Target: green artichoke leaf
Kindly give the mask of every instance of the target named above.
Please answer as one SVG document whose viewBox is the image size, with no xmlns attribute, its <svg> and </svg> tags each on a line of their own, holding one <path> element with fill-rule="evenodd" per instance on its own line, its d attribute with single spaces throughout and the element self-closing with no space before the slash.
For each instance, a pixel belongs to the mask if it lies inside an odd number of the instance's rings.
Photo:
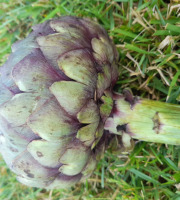
<svg viewBox="0 0 180 200">
<path fill-rule="evenodd" d="M 66 53 L 59 57 L 58 62 L 58 64 L 60 68 L 68 77 L 80 83 L 82 83 L 94 88 L 96 84 L 97 79 L 97 75 L 95 67 L 89 52 L 87 49 L 79 49 L 77 50 L 71 51 Z"/>
<path fill-rule="evenodd" d="M 77 138 L 81 141 L 82 141 L 84 145 L 89 146 L 91 146 L 93 142 L 95 139 L 95 135 L 99 122 L 100 121 L 96 121 L 98 122 L 92 123 L 83 127 L 78 130 L 76 138 Z"/>
<path fill-rule="evenodd" d="M 58 173 L 58 168 L 50 168 L 44 167 L 37 161 L 32 157 L 30 153 L 27 150 L 23 152 L 13 160 L 12 166 L 13 170 L 18 175 L 32 179 L 37 179 L 41 180 L 54 179 L 54 178 Z"/>
<path fill-rule="evenodd" d="M 0 112 L 1 114 L 7 121 L 15 126 L 20 126 L 26 123 L 27 119 L 29 116 L 37 106 L 38 104 L 38 98 L 37 94 L 25 93 L 20 93 L 22 94 L 17 94 L 10 100 L 4 104 L 0 108 Z"/>
<path fill-rule="evenodd" d="M 103 102 L 103 103 L 100 107 L 100 112 L 102 119 L 105 119 L 103 120 L 107 119 L 107 116 L 108 118 L 112 110 L 113 105 L 113 101 L 111 96 L 107 96 L 103 95 L 101 98 L 101 99 Z"/>
<path fill-rule="evenodd" d="M 81 36 L 73 37 L 70 35 L 59 33 L 55 33 L 50 35 L 37 37 L 37 43 L 39 44 L 40 48 L 44 55 L 52 66 L 57 70 L 59 69 L 58 63 L 57 62 L 57 58 L 58 60 L 59 56 L 69 51 L 70 51 L 81 48 L 90 48 L 90 46 L 86 41 L 85 39 L 80 37 Z"/>
<path fill-rule="evenodd" d="M 102 69 L 104 71 L 99 73 L 98 72 L 97 88 L 97 97 L 100 98 L 101 98 L 101 97 L 106 89 L 111 85 L 111 69 L 109 65 L 107 64 L 105 64 Z"/>
<path fill-rule="evenodd" d="M 83 176 L 82 178 L 83 180 L 88 178 L 92 173 L 94 170 L 97 164 L 97 161 L 94 155 L 92 155 L 89 159 L 87 164 L 85 168 L 84 168 L 82 172 Z"/>
<path fill-rule="evenodd" d="M 67 16 L 65 20 L 52 20 L 50 23 L 50 27 L 54 30 L 59 33 L 66 34 L 67 36 L 67 34 L 74 37 L 80 36 L 82 39 L 85 35 L 85 31 L 86 33 L 85 29 L 79 21 L 78 18 L 74 18 L 68 17 Z"/>
<path fill-rule="evenodd" d="M 78 129 L 78 123 L 74 122 L 71 116 L 68 115 L 55 99 L 56 98 L 54 98 L 45 102 L 37 111 L 32 113 L 29 117 L 28 122 L 29 127 L 37 134 L 42 138 L 48 141 L 53 141 L 60 140 L 62 136 L 71 135 L 69 134 L 75 133 Z"/>
<path fill-rule="evenodd" d="M 86 86 L 86 85 L 79 83 L 71 81 L 62 81 L 58 82 L 55 82 L 50 88 L 50 89 L 55 96 L 62 107 L 70 114 L 74 115 L 79 112 L 79 111 L 85 103 L 86 103 L 87 99 L 92 99 L 93 97 L 93 89 Z"/>
<path fill-rule="evenodd" d="M 53 188 L 61 189 L 65 189 L 70 187 L 76 184 L 81 178 L 81 174 L 80 174 L 73 176 L 68 176 L 63 174 L 59 174 L 56 178 L 47 188 L 48 189 L 55 189 Z"/>
<path fill-rule="evenodd" d="M 98 62 L 98 63 L 102 65 L 104 63 L 112 63 L 114 59 L 114 51 L 112 45 L 110 43 L 109 39 L 107 37 L 101 36 L 100 35 L 99 39 L 95 38 L 93 38 L 91 42 L 94 53 L 93 54 L 95 58 Z M 105 50 L 106 48 L 106 52 Z"/>
<path fill-rule="evenodd" d="M 93 99 L 92 99 L 88 101 L 80 111 L 79 113 L 78 111 L 77 117 L 79 121 L 79 122 L 87 124 L 90 123 L 98 122 L 99 120 L 99 110 L 97 106 L 97 105 Z"/>
<path fill-rule="evenodd" d="M 60 161 L 63 165 L 59 168 L 59 171 L 66 175 L 72 176 L 75 175 L 79 174 L 85 166 L 89 158 L 90 153 L 90 149 L 84 146 L 81 142 L 77 142 L 73 141 L 71 145 L 68 147 L 60 159 Z"/>
<path fill-rule="evenodd" d="M 102 122 L 100 123 L 99 124 L 95 134 L 95 140 L 92 145 L 91 148 L 92 149 L 97 145 L 103 134 L 104 130 L 104 126 Z"/>
<path fill-rule="evenodd" d="M 27 147 L 27 149 L 31 154 L 42 166 L 55 168 L 61 165 L 59 160 L 64 151 L 65 148 L 72 139 L 71 137 L 64 137 L 65 138 L 61 138 L 59 141 L 51 142 L 44 140 L 35 140 L 29 143 Z"/>
</svg>

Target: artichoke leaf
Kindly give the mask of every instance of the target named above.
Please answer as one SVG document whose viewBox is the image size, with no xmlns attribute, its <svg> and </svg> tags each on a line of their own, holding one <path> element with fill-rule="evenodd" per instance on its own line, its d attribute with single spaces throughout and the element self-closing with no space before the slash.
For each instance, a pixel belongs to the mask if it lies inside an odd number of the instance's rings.
<svg viewBox="0 0 180 200">
<path fill-rule="evenodd" d="M 61 55 L 67 52 L 81 48 L 90 48 L 90 45 L 86 42 L 87 41 L 79 36 L 75 37 L 73 37 L 68 34 L 57 33 L 55 33 L 51 35 L 37 37 L 37 41 L 39 45 L 41 50 L 46 58 L 53 67 L 57 70 L 59 69 L 58 65 L 57 60 L 59 57 Z"/>
<path fill-rule="evenodd" d="M 94 98 L 93 97 L 93 93 L 92 88 L 90 88 L 83 84 L 71 81 L 61 81 L 59 82 L 55 82 L 50 88 L 50 89 L 57 99 L 60 104 L 69 114 L 74 115 L 81 109 L 88 99 Z"/>
<path fill-rule="evenodd" d="M 29 127 L 42 138 L 49 141 L 55 141 L 61 139 L 62 136 L 71 135 L 69 134 L 75 133 L 78 129 L 79 124 L 75 122 L 63 109 L 58 103 L 55 99 L 50 99 L 43 104 L 40 109 L 30 115 L 28 122 Z"/>
<path fill-rule="evenodd" d="M 18 175 L 17 178 L 17 180 L 23 184 L 28 186 L 30 187 L 45 188 L 47 187 L 54 181 L 55 177 L 53 177 L 46 179 L 40 179 L 36 180 L 38 179 L 33 179 L 21 176 L 22 175 Z"/>
<path fill-rule="evenodd" d="M 12 171 L 13 170 L 12 167 L 12 163 L 13 161 L 19 154 L 20 153 L 25 150 L 24 149 L 24 148 L 21 147 L 23 146 L 18 147 L 14 145 L 12 145 L 9 141 L 4 135 L 0 135 L 0 152 L 2 155 L 2 156 L 6 163 L 9 167 Z"/>
<path fill-rule="evenodd" d="M 92 150 L 98 143 L 102 136 L 104 131 L 104 127 L 103 123 L 99 123 L 99 125 L 95 134 L 95 140 L 91 147 Z"/>
<path fill-rule="evenodd" d="M 78 174 L 74 176 L 68 176 L 63 174 L 59 174 L 56 178 L 47 188 L 48 189 L 55 189 L 53 188 L 62 189 L 68 188 L 76 184 L 81 178 L 81 174 Z"/>
<path fill-rule="evenodd" d="M 0 105 L 6 102 L 12 98 L 14 94 L 3 84 L 0 82 Z"/>
<path fill-rule="evenodd" d="M 48 90 L 51 84 L 55 81 L 61 80 L 62 79 L 52 68 L 46 61 L 40 50 L 34 50 L 31 54 L 27 56 L 23 59 L 17 64 L 15 66 L 12 71 L 12 76 L 16 84 L 19 88 L 21 91 L 30 92 L 40 92 L 44 90 Z"/>
<path fill-rule="evenodd" d="M 103 103 L 100 107 L 100 113 L 101 117 L 103 120 L 104 122 L 110 115 L 112 110 L 113 104 L 113 100 L 111 96 L 107 94 L 105 96 L 104 94 L 101 98 L 101 99 L 103 102 Z"/>
<path fill-rule="evenodd" d="M 113 62 L 111 66 L 111 78 L 112 82 L 111 80 L 111 85 L 114 86 L 115 85 L 117 81 L 119 76 L 119 72 L 117 64 L 114 62 Z"/>
<path fill-rule="evenodd" d="M 100 98 L 101 98 L 101 97 L 106 89 L 111 85 L 111 69 L 109 65 L 107 64 L 105 64 L 102 69 L 103 71 L 99 73 L 98 72 L 97 88 L 97 97 Z"/>
<path fill-rule="evenodd" d="M 79 18 L 75 18 L 67 17 L 65 18 L 63 19 L 65 20 L 52 20 L 50 23 L 50 27 L 57 32 L 60 33 L 72 36 L 77 36 L 75 37 L 80 36 L 82 39 L 85 35 L 85 30 L 83 26 L 81 26 L 81 24 L 78 19 Z"/>
<path fill-rule="evenodd" d="M 97 164 L 97 161 L 95 156 L 93 154 L 89 159 L 87 164 L 85 168 L 84 168 L 82 172 L 83 176 L 83 180 L 87 178 L 91 175 L 95 168 Z"/>
<path fill-rule="evenodd" d="M 55 168 L 60 166 L 60 162 L 59 160 L 65 148 L 72 139 L 70 138 L 72 137 L 66 137 L 62 138 L 58 141 L 54 142 L 50 142 L 45 140 L 35 140 L 29 143 L 29 144 L 27 147 L 27 149 L 31 154 L 41 165 L 52 168 Z"/>
<path fill-rule="evenodd" d="M 95 38 L 93 38 L 91 42 L 93 50 L 94 50 L 94 54 L 93 52 L 94 57 L 97 61 L 98 63 L 102 65 L 104 63 L 112 63 L 114 59 L 114 51 L 112 45 L 110 43 L 109 39 L 105 37 L 101 36 L 100 35 L 99 39 Z M 106 50 L 106 51 L 103 50 L 107 49 Z"/>
<path fill-rule="evenodd" d="M 1 114 L 7 121 L 15 126 L 20 126 L 26 123 L 26 121 L 29 116 L 36 108 L 38 104 L 38 96 L 37 94 L 25 93 L 20 93 L 22 94 L 17 94 L 10 100 L 4 104 L 0 106 L 0 112 Z"/>
<path fill-rule="evenodd" d="M 95 87 L 97 78 L 97 75 L 94 64 L 90 55 L 89 51 L 86 49 L 80 49 L 72 51 L 66 53 L 59 57 L 58 62 L 58 64 L 60 68 L 68 77 L 76 81 L 87 85 L 90 87 Z"/>
<path fill-rule="evenodd" d="M 79 113 L 78 111 L 77 117 L 79 121 L 79 122 L 87 124 L 89 123 L 93 123 L 99 121 L 99 110 L 97 106 L 97 105 L 93 99 L 92 99 L 88 101 L 86 105 L 85 103 L 85 105 L 80 111 Z"/>
<path fill-rule="evenodd" d="M 21 147 L 25 148 L 26 146 L 29 142 L 30 141 L 37 138 L 37 136 L 27 127 L 19 127 L 15 128 L 9 123 L 1 116 L 0 117 L 0 123 L 1 125 L 0 130 L 8 143 L 9 143 L 16 146 L 17 148 Z"/>
<path fill-rule="evenodd" d="M 34 159 L 28 151 L 24 151 L 15 158 L 12 164 L 13 171 L 18 175 L 32 179 L 50 179 L 55 177 L 59 172 L 58 173 L 58 168 L 51 168 L 43 167 L 39 162 Z"/>
<path fill-rule="evenodd" d="M 59 168 L 59 171 L 66 175 L 72 176 L 75 175 L 79 174 L 82 170 L 86 164 L 89 158 L 90 153 L 90 149 L 81 144 L 81 142 L 77 142 L 73 141 L 72 143 L 66 150 L 60 159 L 60 161 L 63 165 Z"/>
<path fill-rule="evenodd" d="M 105 30 L 100 26 L 99 25 L 96 21 L 93 21 L 88 18 L 82 18 L 84 19 L 79 19 L 80 21 L 87 31 L 86 33 L 86 37 L 92 38 L 91 39 L 95 37 L 99 37 L 101 35 L 105 35 L 106 37 L 108 36 Z"/>
<path fill-rule="evenodd" d="M 90 146 L 95 139 L 95 135 L 97 127 L 98 127 L 99 121 L 98 121 L 94 123 L 92 123 L 83 127 L 78 130 L 76 138 L 77 138 L 82 142 L 83 142 L 84 145 L 89 146 Z"/>
</svg>

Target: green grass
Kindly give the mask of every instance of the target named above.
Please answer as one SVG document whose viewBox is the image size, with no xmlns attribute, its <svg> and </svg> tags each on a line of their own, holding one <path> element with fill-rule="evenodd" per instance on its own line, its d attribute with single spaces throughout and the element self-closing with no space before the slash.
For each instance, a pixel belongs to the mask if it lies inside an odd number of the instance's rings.
<svg viewBox="0 0 180 200">
<path fill-rule="evenodd" d="M 115 89 L 120 92 L 126 87 L 130 87 L 134 94 L 139 96 L 161 101 L 165 101 L 178 104 L 180 100 L 180 11 L 180 4 L 179 0 L 114 0 L 53 0 L 8 0 L 0 0 L 1 4 L 0 11 L 0 65 L 4 63 L 11 51 L 11 46 L 14 42 L 27 36 L 31 31 L 31 27 L 36 24 L 52 18 L 64 15 L 72 15 L 89 17 L 97 20 L 108 32 L 110 36 L 114 41 L 118 49 L 120 57 L 119 67 L 120 73 L 119 79 Z M 78 184 L 70 190 L 53 190 L 49 191 L 26 187 L 17 182 L 14 174 L 10 172 L 1 158 L 0 163 L 0 199 L 7 200 L 79 200 L 97 199 L 98 200 L 166 200 L 180 200 L 180 147 L 176 146 L 137 142 L 133 151 L 125 154 L 120 153 L 113 154 L 109 149 L 103 158 L 99 163 L 95 172 L 86 182 Z"/>
</svg>

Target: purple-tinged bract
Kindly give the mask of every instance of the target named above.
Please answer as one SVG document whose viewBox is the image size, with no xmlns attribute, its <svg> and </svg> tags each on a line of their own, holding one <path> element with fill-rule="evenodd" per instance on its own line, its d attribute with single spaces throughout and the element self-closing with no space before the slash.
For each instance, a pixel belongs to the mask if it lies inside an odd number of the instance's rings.
<svg viewBox="0 0 180 200">
<path fill-rule="evenodd" d="M 41 24 L 34 26 L 31 34 L 25 39 L 15 43 L 12 47 L 12 53 L 7 61 L 0 69 L 0 150 L 4 159 L 11 170 L 16 174 L 19 181 L 29 186 L 44 188 L 65 188 L 73 185 L 80 180 L 87 178 L 93 171 L 100 156 L 105 148 L 104 131 L 104 124 L 107 118 L 111 113 L 113 104 L 112 95 L 112 89 L 118 77 L 117 63 L 118 59 L 118 55 L 115 48 L 104 29 L 94 21 L 68 16 L 57 19 L 53 19 Z"/>
</svg>

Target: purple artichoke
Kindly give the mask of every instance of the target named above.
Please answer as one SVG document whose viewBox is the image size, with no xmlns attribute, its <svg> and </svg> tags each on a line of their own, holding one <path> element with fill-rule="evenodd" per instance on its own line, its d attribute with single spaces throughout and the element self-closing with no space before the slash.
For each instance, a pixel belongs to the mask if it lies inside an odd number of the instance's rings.
<svg viewBox="0 0 180 200">
<path fill-rule="evenodd" d="M 34 26 L 31 34 L 25 39 L 15 43 L 12 47 L 12 53 L 7 61 L 0 69 L 0 150 L 4 159 L 11 170 L 16 174 L 19 181 L 29 186 L 44 188 L 65 188 L 73 185 L 80 180 L 87 178 L 93 171 L 101 154 L 105 150 L 104 127 L 106 119 L 110 116 L 113 106 L 112 89 L 118 78 L 118 72 L 117 68 L 118 54 L 113 44 L 104 29 L 95 22 L 85 19 L 68 16 L 46 21 L 45 23 Z"/>
</svg>

